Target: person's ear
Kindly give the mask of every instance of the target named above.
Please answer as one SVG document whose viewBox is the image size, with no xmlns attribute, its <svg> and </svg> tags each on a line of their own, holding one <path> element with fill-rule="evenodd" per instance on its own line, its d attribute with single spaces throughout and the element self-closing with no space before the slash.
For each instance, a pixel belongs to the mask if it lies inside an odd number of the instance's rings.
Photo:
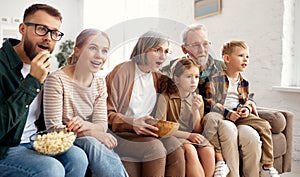
<svg viewBox="0 0 300 177">
<path fill-rule="evenodd" d="M 225 63 L 229 63 L 230 62 L 230 58 L 228 54 L 224 54 L 223 57 Z"/>
<path fill-rule="evenodd" d="M 80 49 L 78 47 L 74 47 L 74 54 L 77 56 L 79 56 L 80 52 Z"/>
<path fill-rule="evenodd" d="M 73 51 L 73 55 L 74 55 L 76 59 L 77 57 L 77 62 L 81 54 L 81 50 L 77 47 L 74 47 Z"/>
<path fill-rule="evenodd" d="M 173 78 L 174 80 L 174 82 L 177 86 L 179 83 L 179 78 L 176 76 L 174 76 Z"/>
<path fill-rule="evenodd" d="M 187 51 L 186 46 L 182 45 L 181 44 L 181 48 L 184 54 L 187 54 Z"/>
<path fill-rule="evenodd" d="M 23 23 L 22 22 L 19 26 L 19 30 L 20 34 L 22 34 L 23 35 L 25 31 L 25 24 Z"/>
</svg>

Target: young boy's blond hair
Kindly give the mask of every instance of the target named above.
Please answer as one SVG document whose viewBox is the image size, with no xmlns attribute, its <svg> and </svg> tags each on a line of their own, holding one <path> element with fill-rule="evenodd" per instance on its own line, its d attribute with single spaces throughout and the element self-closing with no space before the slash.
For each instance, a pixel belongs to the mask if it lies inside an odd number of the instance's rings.
<svg viewBox="0 0 300 177">
<path fill-rule="evenodd" d="M 221 49 L 221 52 L 222 56 L 227 55 L 229 55 L 234 51 L 235 47 L 240 47 L 244 49 L 247 49 L 248 47 L 248 45 L 243 41 L 242 41 L 235 40 L 231 41 L 224 43 Z"/>
</svg>

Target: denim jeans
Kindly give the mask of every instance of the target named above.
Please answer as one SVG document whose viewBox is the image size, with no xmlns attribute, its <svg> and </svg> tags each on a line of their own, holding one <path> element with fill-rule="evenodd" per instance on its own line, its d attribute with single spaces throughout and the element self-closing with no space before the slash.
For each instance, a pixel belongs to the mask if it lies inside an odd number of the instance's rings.
<svg viewBox="0 0 300 177">
<path fill-rule="evenodd" d="M 95 138 L 90 136 L 86 136 L 84 137 L 76 138 L 74 144 L 81 148 L 86 152 L 89 162 L 89 167 L 94 175 L 98 177 L 128 177 L 128 175 L 119 157 L 114 151 L 109 149 L 102 143 Z"/>
<path fill-rule="evenodd" d="M 21 144 L 21 145 L 9 148 L 8 152 L 4 158 L 0 160 L 0 177 L 36 177 L 84 177 L 88 164 L 87 158 L 83 150 L 75 146 L 73 146 L 66 152 L 56 157 L 52 157 L 40 154 L 32 149 L 32 147 L 29 143 L 27 144 Z"/>
</svg>

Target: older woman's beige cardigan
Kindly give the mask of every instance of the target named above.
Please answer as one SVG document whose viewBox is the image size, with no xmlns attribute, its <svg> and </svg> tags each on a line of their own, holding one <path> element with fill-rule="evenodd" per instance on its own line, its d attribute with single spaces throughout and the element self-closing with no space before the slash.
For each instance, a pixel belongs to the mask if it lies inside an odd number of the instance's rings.
<svg viewBox="0 0 300 177">
<path fill-rule="evenodd" d="M 135 75 L 135 70 L 136 64 L 132 61 L 126 61 L 116 66 L 106 77 L 107 89 L 108 95 L 107 99 L 108 121 L 111 127 L 113 132 L 125 132 L 134 130 L 130 122 L 125 122 L 122 117 L 124 117 L 129 105 L 133 87 Z M 159 93 L 160 92 L 159 85 L 159 78 L 163 75 L 159 73 L 152 72 L 155 90 Z M 143 104 L 145 103 L 140 103 Z"/>
</svg>

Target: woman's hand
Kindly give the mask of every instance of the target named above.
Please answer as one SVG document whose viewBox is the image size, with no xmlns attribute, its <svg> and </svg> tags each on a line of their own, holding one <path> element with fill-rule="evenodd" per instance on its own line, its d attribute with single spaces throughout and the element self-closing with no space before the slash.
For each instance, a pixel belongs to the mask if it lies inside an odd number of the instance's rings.
<svg viewBox="0 0 300 177">
<path fill-rule="evenodd" d="M 114 136 L 109 133 L 103 132 L 99 132 L 99 135 L 97 137 L 98 140 L 104 144 L 107 148 L 112 149 L 117 146 L 117 140 Z"/>
<path fill-rule="evenodd" d="M 68 122 L 67 126 L 68 130 L 72 131 L 77 132 L 77 137 L 87 136 L 85 135 L 88 134 L 88 136 L 92 136 L 96 138 L 101 142 L 108 148 L 111 149 L 117 146 L 117 140 L 114 136 L 109 133 L 98 131 L 95 129 L 90 129 L 92 126 L 93 128 L 93 124 L 89 122 L 87 122 L 78 117 L 74 117 Z"/>
<path fill-rule="evenodd" d="M 137 135 L 150 135 L 155 137 L 159 137 L 154 132 L 158 131 L 158 128 L 154 126 L 147 123 L 146 120 L 150 119 L 154 119 L 150 116 L 143 116 L 145 117 L 138 118 L 134 118 L 133 121 L 133 130 L 135 131 Z"/>
<path fill-rule="evenodd" d="M 79 133 L 80 133 L 84 130 L 83 127 L 84 129 L 83 123 L 84 125 L 84 120 L 83 120 L 79 117 L 75 117 L 71 119 L 67 124 L 67 126 L 68 130 L 73 131 Z"/>
<path fill-rule="evenodd" d="M 196 133 L 190 133 L 189 138 L 188 136 L 188 141 L 189 139 L 192 143 L 201 144 L 205 139 L 205 137 L 200 134 Z"/>
</svg>

